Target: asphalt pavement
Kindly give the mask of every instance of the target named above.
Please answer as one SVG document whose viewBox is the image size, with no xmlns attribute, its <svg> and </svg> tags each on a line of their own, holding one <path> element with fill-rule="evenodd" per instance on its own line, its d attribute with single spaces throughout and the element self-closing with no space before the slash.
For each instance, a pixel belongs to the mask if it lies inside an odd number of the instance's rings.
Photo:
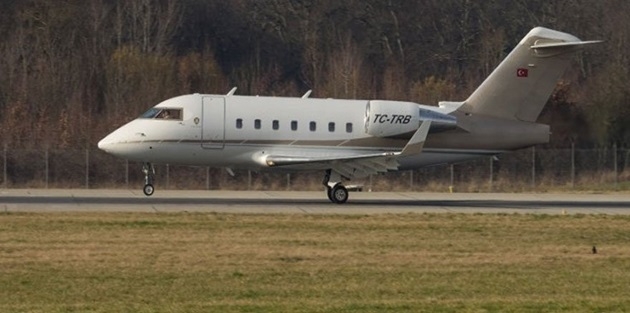
<svg viewBox="0 0 630 313">
<path fill-rule="evenodd" d="M 330 203 L 324 192 L 276 191 L 200 191 L 178 190 L 156 190 L 153 196 L 147 197 L 140 190 L 90 189 L 1 189 L 0 193 L 0 211 L 7 212 L 206 212 L 268 214 L 293 213 L 304 214 L 362 214 L 437 213 L 510 213 L 535 214 L 630 214 L 630 193 L 590 194 L 583 193 L 541 194 L 521 193 L 429 193 L 407 192 L 352 192 L 347 203 L 341 205 Z"/>
</svg>

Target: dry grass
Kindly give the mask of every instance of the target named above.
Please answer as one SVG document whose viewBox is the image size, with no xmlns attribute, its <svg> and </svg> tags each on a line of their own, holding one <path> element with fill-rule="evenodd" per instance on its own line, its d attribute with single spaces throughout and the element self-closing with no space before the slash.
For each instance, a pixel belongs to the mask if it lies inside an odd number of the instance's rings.
<svg viewBox="0 0 630 313">
<path fill-rule="evenodd" d="M 603 216 L 491 215 L 428 214 L 359 216 L 184 214 L 125 214 L 121 213 L 73 214 L 0 214 L 0 312 L 393 312 L 451 312 L 506 311 L 523 312 L 564 311 L 568 312 L 623 311 L 629 307 L 630 255 L 630 218 Z M 594 243 L 599 247 L 599 254 L 590 253 Z"/>
</svg>

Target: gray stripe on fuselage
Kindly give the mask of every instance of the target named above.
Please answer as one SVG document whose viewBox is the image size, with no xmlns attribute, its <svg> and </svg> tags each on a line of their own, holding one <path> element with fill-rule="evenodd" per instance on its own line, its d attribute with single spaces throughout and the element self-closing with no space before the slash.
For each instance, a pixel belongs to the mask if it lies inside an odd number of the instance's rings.
<svg viewBox="0 0 630 313">
<path fill-rule="evenodd" d="M 316 141 L 291 141 L 292 144 L 277 144 L 280 142 L 288 142 L 286 141 L 264 140 L 240 141 L 236 140 L 222 141 L 218 141 L 182 140 L 147 140 L 145 141 L 134 141 L 124 142 L 124 144 L 151 143 L 180 143 L 196 145 L 201 145 L 201 143 L 225 143 L 226 146 L 233 147 L 237 147 L 242 146 L 267 148 L 270 146 L 289 147 L 296 148 L 303 147 L 311 149 L 314 148 L 328 149 L 333 148 L 337 149 L 344 148 L 348 148 L 354 150 L 357 148 L 363 148 L 367 147 L 371 150 L 382 150 L 399 151 L 399 145 L 386 147 L 388 146 L 366 146 L 345 144 L 343 145 L 317 145 Z M 504 150 L 474 149 L 454 149 L 432 148 L 424 148 L 422 153 L 435 153 L 458 154 L 492 155 L 500 154 L 508 151 Z M 339 143 L 344 142 L 340 140 L 334 142 Z M 325 142 L 332 142 L 330 141 L 322 141 Z"/>
</svg>

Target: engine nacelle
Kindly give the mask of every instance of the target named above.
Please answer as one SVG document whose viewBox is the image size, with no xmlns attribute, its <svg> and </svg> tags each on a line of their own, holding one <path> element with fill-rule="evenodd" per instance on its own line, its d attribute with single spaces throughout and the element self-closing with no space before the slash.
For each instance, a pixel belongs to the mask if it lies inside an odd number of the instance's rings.
<svg viewBox="0 0 630 313">
<path fill-rule="evenodd" d="M 457 128 L 457 119 L 453 116 L 439 112 L 435 108 L 410 102 L 390 101 L 369 101 L 366 107 L 365 124 L 365 130 L 367 134 L 377 137 L 386 137 L 397 136 L 405 134 L 413 134 L 419 127 L 422 121 L 431 121 L 431 133 L 441 132 Z"/>
<path fill-rule="evenodd" d="M 417 130 L 420 124 L 419 109 L 419 105 L 411 102 L 387 101 L 377 101 L 369 101 L 366 108 L 366 113 L 365 130 L 367 134 L 377 137 L 387 137 L 399 135 L 411 132 Z"/>
</svg>

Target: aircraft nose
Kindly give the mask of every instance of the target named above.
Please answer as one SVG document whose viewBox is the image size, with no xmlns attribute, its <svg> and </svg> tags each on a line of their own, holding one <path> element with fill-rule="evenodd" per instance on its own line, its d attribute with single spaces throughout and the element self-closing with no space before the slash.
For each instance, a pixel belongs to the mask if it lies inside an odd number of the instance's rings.
<svg viewBox="0 0 630 313">
<path fill-rule="evenodd" d="M 103 139 L 101 139 L 98 143 L 98 145 L 97 143 L 99 149 L 105 151 L 106 141 Z"/>
<path fill-rule="evenodd" d="M 106 136 L 98 142 L 98 148 L 103 151 L 108 152 L 108 147 L 112 145 L 112 142 L 110 136 Z"/>
<path fill-rule="evenodd" d="M 124 132 L 119 129 L 109 134 L 103 138 L 98 142 L 98 148 L 101 150 L 110 154 L 118 154 L 125 151 L 120 150 L 122 149 L 121 143 L 125 140 Z"/>
<path fill-rule="evenodd" d="M 109 134 L 98 142 L 98 148 L 107 153 L 119 157 L 127 159 L 143 159 L 146 151 L 141 143 L 135 141 L 133 136 L 129 136 L 129 133 L 133 133 L 134 129 L 130 130 L 130 126 L 124 126 Z"/>
</svg>

